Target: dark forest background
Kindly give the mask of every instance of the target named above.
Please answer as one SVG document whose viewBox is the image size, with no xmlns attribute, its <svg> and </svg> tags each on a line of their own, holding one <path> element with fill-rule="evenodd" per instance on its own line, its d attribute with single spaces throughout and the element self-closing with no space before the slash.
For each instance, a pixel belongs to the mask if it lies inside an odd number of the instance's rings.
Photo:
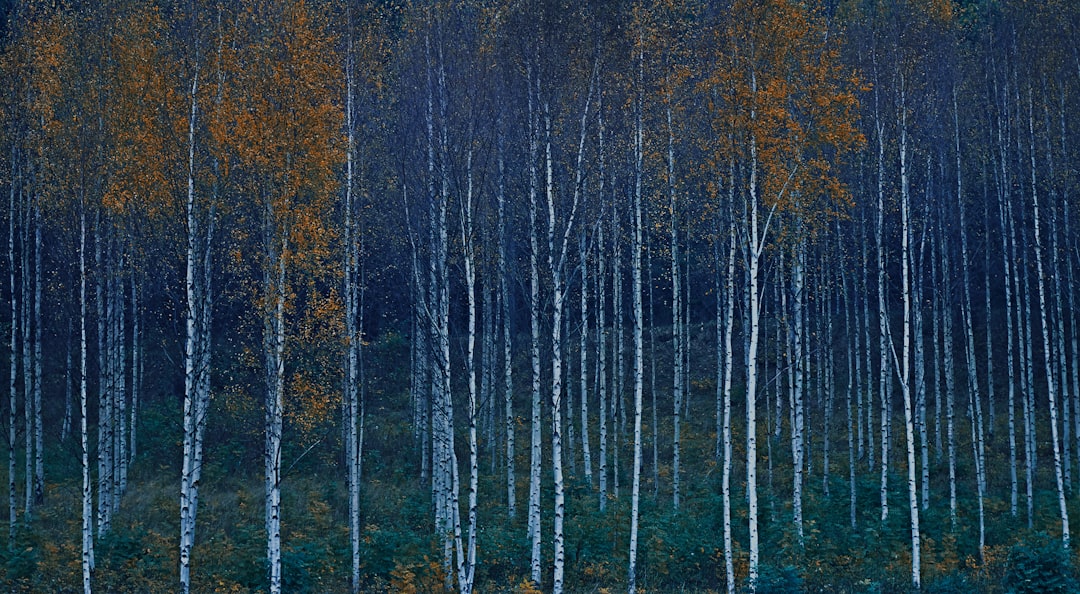
<svg viewBox="0 0 1080 594">
<path fill-rule="evenodd" d="M 443 591 L 1068 592 L 1080 587 L 1071 536 L 1080 486 L 1080 185 L 1080 5 L 1067 0 L 455 1 L 440 2 L 244 0 L 56 2 L 1 1 L 0 266 L 0 458 L 9 512 L 0 535 L 0 584 L 11 592 L 420 592 Z"/>
</svg>

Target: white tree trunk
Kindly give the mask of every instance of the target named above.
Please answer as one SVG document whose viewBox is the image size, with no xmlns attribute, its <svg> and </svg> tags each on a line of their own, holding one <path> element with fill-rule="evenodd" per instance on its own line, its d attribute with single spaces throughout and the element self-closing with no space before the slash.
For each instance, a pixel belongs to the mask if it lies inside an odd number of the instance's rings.
<svg viewBox="0 0 1080 594">
<path fill-rule="evenodd" d="M 541 582 L 540 482 L 541 478 L 541 396 L 539 267 L 539 250 L 537 220 L 537 203 L 538 181 L 536 166 L 538 154 L 538 125 L 534 105 L 533 75 L 530 67 L 528 79 L 530 85 L 528 105 L 528 115 L 530 123 L 529 136 L 530 262 L 530 313 L 532 381 L 531 406 L 531 438 L 528 533 L 531 545 L 531 557 L 530 572 L 531 580 L 538 586 Z"/>
<path fill-rule="evenodd" d="M 855 441 L 857 450 L 857 457 L 860 461 L 865 457 L 864 444 L 864 431 L 863 422 L 864 404 L 862 362 L 863 357 L 862 352 L 863 348 L 861 326 L 861 305 L 865 300 L 865 294 L 860 298 L 856 297 L 859 293 L 858 278 L 851 280 L 851 284 L 854 285 L 854 291 L 850 291 L 847 282 L 847 278 L 845 274 L 845 303 L 852 313 L 849 334 L 853 339 L 854 345 L 851 355 L 854 372 L 854 386 L 856 406 L 855 415 L 855 425 L 853 429 L 856 433 Z M 864 348 L 869 349 L 868 341 Z M 846 267 L 841 267 L 842 274 Z"/>
<path fill-rule="evenodd" d="M 97 526 L 99 536 L 109 531 L 111 504 L 111 496 L 110 489 L 112 481 L 110 474 L 112 467 L 110 452 L 112 443 L 111 428 L 111 381 L 108 354 L 111 350 L 109 342 L 112 311 L 104 306 L 107 300 L 111 309 L 112 300 L 107 298 L 103 285 L 109 275 L 109 271 L 102 260 L 102 225 L 100 212 L 96 212 L 94 229 L 95 241 L 94 255 L 96 276 L 95 289 L 95 305 L 97 322 L 98 364 L 99 383 L 98 388 L 98 477 Z"/>
<path fill-rule="evenodd" d="M 458 560 L 457 573 L 459 586 L 465 581 L 464 570 L 465 561 L 462 541 L 459 498 L 460 484 L 455 439 L 451 375 L 449 294 L 450 288 L 448 265 L 449 234 L 448 219 L 450 195 L 450 151 L 448 133 L 448 102 L 445 63 L 441 46 L 438 46 L 437 93 L 439 115 L 438 150 L 440 167 L 436 226 L 433 238 L 436 242 L 434 248 L 434 277 L 437 282 L 437 307 L 434 326 L 438 349 L 437 362 L 438 404 L 439 414 L 438 433 L 432 432 L 440 446 L 440 475 L 442 482 L 442 501 L 444 525 L 444 564 L 448 583 L 453 581 L 452 568 L 455 553 Z"/>
<path fill-rule="evenodd" d="M 506 251 L 508 239 L 506 225 L 505 200 L 505 166 L 502 135 L 500 133 L 498 147 L 498 174 L 497 191 L 499 238 L 498 262 L 500 281 L 499 293 L 502 310 L 502 328 L 504 409 L 506 471 L 505 481 L 507 494 L 507 516 L 512 519 L 516 516 L 515 475 L 515 429 L 516 421 L 514 416 L 513 395 L 511 321 L 511 314 L 507 255 Z"/>
<path fill-rule="evenodd" d="M 620 489 L 620 453 L 624 442 L 625 430 L 624 384 L 625 378 L 625 342 L 623 334 L 623 327 L 625 316 L 623 295 L 622 256 L 623 229 L 618 199 L 612 205 L 612 262 L 611 266 L 612 278 L 612 343 L 614 368 L 612 372 L 612 390 L 609 403 L 610 407 L 608 412 L 614 431 L 614 437 L 611 450 L 612 454 L 611 466 L 612 474 L 612 496 L 618 500 Z"/>
<path fill-rule="evenodd" d="M 1032 193 L 1037 284 L 1038 291 L 1047 387 L 1051 429 L 1052 448 L 1054 459 L 1054 468 L 1062 526 L 1062 544 L 1065 549 L 1069 548 L 1070 539 L 1068 513 L 1064 488 L 1058 413 L 1058 402 L 1055 387 L 1050 335 L 1047 317 L 1046 283 L 1042 259 L 1042 242 L 1040 228 L 1040 212 L 1036 171 L 1036 154 L 1032 96 L 1029 88 L 1029 124 L 1030 146 L 1031 184 Z"/>
<path fill-rule="evenodd" d="M 185 389 L 183 425 L 184 429 L 180 498 L 180 536 L 179 559 L 180 589 L 183 594 L 190 592 L 190 557 L 194 536 L 198 486 L 194 479 L 197 472 L 195 465 L 196 428 L 200 403 L 197 391 L 197 343 L 198 337 L 197 328 L 200 316 L 198 308 L 200 302 L 196 287 L 197 221 L 195 209 L 194 173 L 195 133 L 197 102 L 198 74 L 196 70 L 191 87 L 188 135 L 188 163 L 186 213 L 186 253 L 185 294 L 186 298 L 184 368 Z"/>
<path fill-rule="evenodd" d="M 41 311 L 42 289 L 42 258 L 41 249 L 42 245 L 40 196 L 35 196 L 33 208 L 34 241 L 33 318 L 33 374 L 32 398 L 27 398 L 26 405 L 33 407 L 34 469 L 33 499 L 37 506 L 44 502 L 44 469 L 42 407 L 42 318 Z M 126 474 L 126 459 L 124 469 Z M 23 372 L 29 373 L 30 369 Z"/>
<path fill-rule="evenodd" d="M 346 129 L 346 170 L 344 204 L 343 273 L 344 321 L 346 349 L 343 398 L 343 419 L 346 472 L 349 506 L 350 572 L 350 585 L 353 593 L 358 594 L 360 590 L 360 443 L 358 430 L 359 404 L 358 395 L 360 374 L 359 363 L 362 336 L 357 326 L 359 310 L 358 295 L 359 240 L 355 220 L 353 188 L 354 184 L 354 166 L 355 134 L 353 121 L 354 101 L 353 54 L 351 10 L 346 18 L 349 29 L 345 69 L 346 87 L 345 115 Z"/>
<path fill-rule="evenodd" d="M 879 388 L 881 407 L 880 430 L 881 443 L 880 460 L 881 467 L 880 478 L 880 495 L 881 523 L 886 522 L 889 513 L 888 500 L 888 475 L 890 433 L 891 425 L 890 421 L 891 405 L 889 393 L 890 377 L 888 370 L 888 352 L 892 347 L 887 326 L 888 322 L 885 275 L 885 260 L 883 240 L 884 212 L 884 172 L 885 150 L 884 125 L 877 117 L 878 161 L 877 165 L 878 195 L 875 233 L 877 261 L 877 284 L 879 335 Z"/>
<path fill-rule="evenodd" d="M 589 432 L 588 382 L 588 342 L 589 328 L 588 305 L 589 298 L 588 289 L 588 254 L 585 231 L 581 230 L 579 237 L 579 255 L 581 270 L 581 282 L 580 303 L 581 323 L 579 353 L 580 379 L 579 395 L 580 401 L 580 431 L 585 479 L 587 484 L 591 487 L 593 482 L 592 465 Z"/>
<path fill-rule="evenodd" d="M 955 403 L 955 372 L 953 356 L 954 351 L 952 307 L 949 302 L 949 295 L 942 293 L 938 294 L 943 340 L 942 348 L 943 356 L 943 372 L 945 385 L 947 450 L 948 463 L 950 526 L 955 533 L 957 526 L 956 466 Z M 941 287 L 947 287 L 948 279 L 952 278 L 949 253 L 950 249 L 946 236 L 943 232 L 939 238 L 939 246 L 942 268 Z"/>
<path fill-rule="evenodd" d="M 197 113 L 197 73 L 191 87 L 188 138 L 188 160 L 187 197 L 185 205 L 186 232 L 185 299 L 186 297 L 184 368 L 185 392 L 183 426 L 184 431 L 180 502 L 180 584 L 182 593 L 190 592 L 190 557 L 194 544 L 203 451 L 203 437 L 209 405 L 211 371 L 210 367 L 211 341 L 210 315 L 211 307 L 210 283 L 211 279 L 210 257 L 214 225 L 213 205 L 202 220 L 195 192 L 195 132 Z M 136 403 L 133 399 L 132 414 L 134 420 Z M 132 423 L 132 440 L 136 437 Z"/>
<path fill-rule="evenodd" d="M 1006 226 L 1008 211 L 1005 184 L 1007 168 L 1002 153 L 999 170 L 1000 176 L 998 195 L 998 208 L 1001 236 L 1003 281 L 1005 300 L 1007 366 L 1008 372 L 1008 399 L 1007 403 L 1008 421 L 1010 488 L 1010 513 L 1015 518 L 1018 513 L 1018 462 L 1016 438 L 1016 413 L 1015 409 L 1016 385 L 1013 336 L 1014 332 L 1012 287 L 1014 283 L 1013 279 L 1012 260 L 1009 256 L 1009 241 Z M 1007 146 L 1000 138 L 1001 133 L 999 130 L 999 147 Z"/>
<path fill-rule="evenodd" d="M 793 356 L 794 380 L 792 388 L 792 401 L 791 412 L 793 422 L 791 428 L 791 441 L 793 461 L 793 520 L 798 545 L 801 549 L 804 544 L 802 501 L 803 478 L 806 461 L 804 457 L 804 409 L 803 402 L 806 378 L 805 358 L 803 352 L 805 293 L 805 240 L 799 238 L 792 264 L 792 288 L 793 326 L 791 334 L 793 338 Z"/>
<path fill-rule="evenodd" d="M 565 302 L 564 280 L 563 275 L 585 172 L 584 156 L 588 117 L 592 98 L 593 86 L 599 64 L 596 62 L 581 117 L 579 142 L 577 152 L 574 189 L 571 207 L 561 238 L 557 246 L 556 223 L 556 203 L 551 140 L 552 133 L 548 105 L 544 103 L 545 153 L 545 168 L 548 229 L 548 265 L 552 280 L 553 300 L 552 343 L 552 417 L 553 421 L 552 448 L 554 492 L 553 547 L 553 592 L 560 594 L 563 588 L 565 555 L 563 526 L 565 513 L 565 500 L 563 471 L 561 402 L 563 389 L 562 350 L 562 330 Z"/>
<path fill-rule="evenodd" d="M 942 312 L 943 305 L 942 288 L 938 283 L 938 269 L 939 255 L 938 250 L 943 238 L 939 231 L 930 236 L 931 243 L 930 252 L 931 281 L 934 287 L 934 292 L 931 307 L 932 336 L 934 365 L 933 389 L 934 397 L 934 427 L 935 461 L 940 462 L 944 452 L 941 424 L 944 392 L 942 382 L 944 359 L 942 348 L 944 341 L 944 333 L 943 326 L 944 316 Z M 928 180 L 930 172 L 930 159 L 928 158 L 927 168 Z"/>
<path fill-rule="evenodd" d="M 142 318 L 139 300 L 140 285 L 137 271 L 132 271 L 132 353 L 130 419 L 129 424 L 128 443 L 128 462 L 129 466 L 133 465 L 137 455 L 137 426 L 139 401 L 141 396 L 144 365 L 142 350 Z"/>
<path fill-rule="evenodd" d="M 462 209 L 462 239 L 467 298 L 468 315 L 466 363 L 466 370 L 469 392 L 468 411 L 470 476 L 468 503 L 468 513 L 469 531 L 466 559 L 459 559 L 459 583 L 459 592 L 466 594 L 471 593 L 474 582 L 476 563 L 478 470 L 477 424 L 478 401 L 475 362 L 476 325 L 476 276 L 473 238 L 472 171 L 472 150 L 467 152 L 467 188 Z"/>
<path fill-rule="evenodd" d="M 643 371 L 643 337 L 642 268 L 641 255 L 643 242 L 642 215 L 643 137 L 643 98 L 644 73 L 643 40 L 639 31 L 638 48 L 638 69 L 635 142 L 635 174 L 633 204 L 633 238 L 631 258 L 633 316 L 633 341 L 634 345 L 633 366 L 634 398 L 634 443 L 631 502 L 631 520 L 629 542 L 628 589 L 629 594 L 637 594 L 637 555 L 639 524 L 639 508 L 642 456 Z M 677 507 L 678 499 L 677 486 L 675 500 Z"/>
<path fill-rule="evenodd" d="M 1066 498 L 1071 493 L 1071 450 L 1070 427 L 1072 423 L 1070 407 L 1071 403 L 1067 369 L 1067 361 L 1061 293 L 1061 273 L 1059 263 L 1059 234 L 1055 204 L 1059 201 L 1057 185 L 1051 181 L 1049 187 L 1048 222 L 1050 227 L 1047 250 L 1050 261 L 1049 266 L 1053 287 L 1046 290 L 1052 291 L 1051 319 L 1053 356 L 1055 361 L 1054 370 L 1058 377 L 1056 386 L 1060 389 L 1060 405 L 1062 430 L 1061 441 L 1062 452 L 1063 482 Z M 1050 132 L 1053 124 L 1049 113 L 1049 96 L 1043 102 L 1043 110 L 1045 126 L 1046 162 L 1047 178 L 1056 181 L 1055 162 L 1053 144 Z"/>
<path fill-rule="evenodd" d="M 848 470 L 849 488 L 849 516 L 851 529 L 857 528 L 857 503 L 855 421 L 853 417 L 852 402 L 859 390 L 858 384 L 859 378 L 858 366 L 859 356 L 858 351 L 859 335 L 857 307 L 852 303 L 852 293 L 850 289 L 848 276 L 846 268 L 842 266 L 841 271 L 842 286 L 844 293 L 844 303 L 846 307 L 845 320 L 847 335 L 854 338 L 855 348 L 848 350 L 847 357 L 848 383 L 846 399 L 846 412 L 849 466 Z"/>
<path fill-rule="evenodd" d="M 1067 272 L 1066 283 L 1067 309 L 1070 313 L 1070 358 L 1069 367 L 1072 386 L 1073 432 L 1076 439 L 1077 461 L 1080 465 L 1080 336 L 1078 328 L 1076 311 L 1074 275 L 1076 267 L 1073 257 L 1076 253 L 1075 246 L 1071 248 L 1069 242 L 1075 240 L 1071 230 L 1071 213 L 1068 186 L 1063 189 L 1062 215 L 1063 220 L 1065 261 L 1064 265 Z M 1069 155 L 1065 98 L 1064 90 L 1061 95 L 1060 111 L 1061 141 L 1061 155 Z"/>
<path fill-rule="evenodd" d="M 15 466 L 16 431 L 18 352 L 17 339 L 19 330 L 18 319 L 18 295 L 16 291 L 15 262 L 15 248 L 16 190 L 15 178 L 16 154 L 12 149 L 12 180 L 9 197 L 9 234 L 8 251 L 10 300 L 10 330 L 9 353 L 10 368 L 9 379 L 8 450 L 9 523 L 8 528 L 8 550 L 14 550 L 17 519 L 17 499 Z M 83 451 L 87 451 L 84 444 Z M 83 434 L 85 441 L 85 430 Z"/>
<path fill-rule="evenodd" d="M 32 388 L 33 368 L 31 337 L 31 306 L 32 306 L 29 247 L 30 228 L 29 203 L 31 199 L 27 194 L 30 190 L 23 192 L 19 207 L 20 230 L 20 279 L 19 286 L 20 318 L 19 327 L 21 331 L 23 411 L 24 459 L 24 512 L 23 521 L 28 527 L 33 519 L 33 394 Z"/>
<path fill-rule="evenodd" d="M 747 265 L 748 286 L 747 291 L 747 309 L 750 325 L 746 358 L 747 363 L 746 380 L 746 458 L 749 546 L 748 585 L 751 592 L 756 591 L 759 572 L 760 548 L 758 526 L 757 468 L 757 416 L 756 405 L 757 383 L 757 363 L 760 328 L 760 307 L 759 278 L 760 258 L 764 248 L 768 229 L 767 223 L 763 230 L 759 224 L 759 203 L 757 145 L 756 136 L 750 135 L 750 174 L 744 225 L 744 236 L 748 243 L 746 251 L 749 258 Z M 751 72 L 751 92 L 757 93 L 756 76 Z M 751 121 L 756 120 L 756 111 L 751 109 Z"/>
<path fill-rule="evenodd" d="M 284 314 L 286 294 L 287 240 L 285 230 L 278 238 L 273 210 L 268 204 L 266 213 L 269 239 L 266 256 L 269 261 L 264 276 L 264 288 L 266 300 L 271 309 L 264 313 L 264 349 L 267 390 L 266 397 L 265 444 L 264 460 L 265 476 L 265 525 L 267 536 L 267 556 L 269 568 L 269 594 L 280 594 L 282 585 L 281 548 L 281 494 L 280 489 L 281 473 L 281 443 L 283 422 L 285 325 Z"/>
<path fill-rule="evenodd" d="M 126 314 L 125 293 L 126 257 L 121 254 L 117 272 L 114 279 L 114 294 L 116 317 L 114 324 L 114 339 L 113 372 L 115 387 L 113 394 L 114 429 L 113 434 L 113 466 L 112 515 L 119 514 L 120 501 L 126 489 L 127 458 L 126 447 L 127 439 L 126 428 L 127 398 L 126 383 Z"/>
<path fill-rule="evenodd" d="M 673 506 L 678 511 L 680 500 L 680 491 L 679 484 L 680 468 L 681 416 L 683 404 L 684 369 L 682 304 L 681 299 L 682 285 L 679 258 L 678 207 L 675 179 L 674 134 L 672 123 L 672 113 L 670 92 L 666 102 L 667 142 L 667 186 L 669 197 L 670 223 L 670 259 L 672 281 L 673 383 L 673 463 L 672 472 Z"/>
<path fill-rule="evenodd" d="M 87 333 L 86 328 L 87 306 L 86 286 L 87 282 L 86 249 L 86 207 L 84 194 L 80 193 L 80 245 L 79 250 L 80 266 L 80 423 L 82 482 L 82 520 L 81 561 L 83 593 L 91 594 L 91 579 L 94 568 L 93 499 L 90 473 L 87 419 Z M 12 499 L 12 527 L 14 524 L 14 503 Z"/>
<path fill-rule="evenodd" d="M 598 396 L 599 468 L 599 508 L 602 513 L 606 508 L 608 491 L 607 486 L 607 462 L 608 458 L 607 429 L 607 361 L 606 294 L 607 279 L 606 274 L 606 245 L 604 239 L 604 223 L 602 219 L 597 226 L 597 269 L 596 273 L 597 301 L 597 366 L 596 379 Z M 598 200 L 603 203 L 606 177 L 605 166 L 603 111 L 603 92 L 598 96 L 598 139 L 599 185 Z"/>
<path fill-rule="evenodd" d="M 961 241 L 961 265 L 963 272 L 963 288 L 962 315 L 966 334 L 965 349 L 967 369 L 969 404 L 969 415 L 971 419 L 971 430 L 973 453 L 976 475 L 979 521 L 979 547 L 980 563 L 985 563 L 985 533 L 985 477 L 982 408 L 978 379 L 972 317 L 969 262 L 964 200 L 960 134 L 956 93 L 954 88 L 953 103 L 956 158 L 957 192 L 959 211 L 959 222 Z"/>
<path fill-rule="evenodd" d="M 724 295 L 723 336 L 723 364 L 722 397 L 723 403 L 722 426 L 723 455 L 722 462 L 722 495 L 726 592 L 730 594 L 735 593 L 734 552 L 732 538 L 731 511 L 731 492 L 730 485 L 733 452 L 731 418 L 731 401 L 734 352 L 732 346 L 732 338 L 734 323 L 734 313 L 736 234 L 734 213 L 730 213 L 731 219 L 729 223 L 729 242 Z M 734 187 L 732 183 L 729 192 L 729 198 L 733 198 Z M 734 200 L 729 201 L 734 211 Z"/>
<path fill-rule="evenodd" d="M 910 200 L 909 179 L 907 171 L 907 141 L 906 108 L 903 76 L 901 74 L 901 101 L 900 110 L 901 116 L 900 161 L 901 190 L 902 240 L 902 288 L 904 305 L 903 326 L 903 351 L 900 373 L 900 380 L 904 404 L 910 525 L 912 549 L 911 566 L 912 583 L 914 590 L 919 591 L 921 582 L 921 555 L 918 496 L 917 487 L 911 380 L 911 319 L 912 315 L 911 282 L 911 243 Z"/>
<path fill-rule="evenodd" d="M 870 300 L 871 290 L 869 282 L 869 272 L 871 265 L 868 253 L 869 231 L 867 227 L 864 231 L 861 253 L 862 271 L 862 286 L 864 297 L 861 301 L 862 307 L 862 320 L 864 347 L 865 376 L 864 380 L 865 394 L 865 421 L 860 420 L 860 424 L 864 425 L 867 453 L 867 467 L 872 470 L 875 466 L 875 447 L 873 437 L 874 394 L 873 387 L 873 351 L 871 340 L 871 333 Z"/>
</svg>

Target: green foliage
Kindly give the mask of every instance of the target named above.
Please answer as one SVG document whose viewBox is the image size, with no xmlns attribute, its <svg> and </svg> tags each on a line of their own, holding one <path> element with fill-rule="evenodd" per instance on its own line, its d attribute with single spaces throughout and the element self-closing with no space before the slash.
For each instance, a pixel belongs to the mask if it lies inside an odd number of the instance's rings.
<svg viewBox="0 0 1080 594">
<path fill-rule="evenodd" d="M 931 581 L 924 589 L 925 594 L 969 594 L 976 589 L 969 578 L 965 575 L 961 573 L 954 573 L 943 576 L 938 579 Z"/>
<path fill-rule="evenodd" d="M 175 569 L 173 549 L 169 539 L 138 522 L 115 523 L 111 532 L 99 538 L 95 551 L 96 565 L 95 571 L 98 587 L 105 591 L 131 592 L 159 590 L 162 584 L 171 583 Z"/>
<path fill-rule="evenodd" d="M 643 524 L 643 538 L 638 557 L 649 572 L 644 575 L 661 584 L 673 584 L 680 588 L 701 589 L 717 589 L 723 584 L 724 574 L 723 568 L 722 527 L 712 525 L 710 516 L 706 509 L 689 509 L 678 513 L 665 509 L 654 501 L 649 501 L 648 505 L 642 505 L 642 516 L 651 519 Z"/>
<path fill-rule="evenodd" d="M 758 585 L 755 591 L 759 594 L 792 594 L 803 591 L 803 580 L 800 576 L 797 568 L 790 566 L 776 567 L 766 564 L 760 565 Z"/>
<path fill-rule="evenodd" d="M 38 569 L 39 553 L 27 537 L 23 536 L 17 539 L 15 547 L 4 555 L 4 564 L 8 579 L 14 582 L 27 582 L 34 576 Z"/>
<path fill-rule="evenodd" d="M 1009 594 L 1046 594 L 1075 592 L 1078 586 L 1075 571 L 1069 559 L 1068 551 L 1062 547 L 1060 540 L 1053 538 L 1041 532 L 1032 541 L 1018 544 L 1011 549 L 1008 555 L 1005 577 L 1005 586 Z"/>
</svg>

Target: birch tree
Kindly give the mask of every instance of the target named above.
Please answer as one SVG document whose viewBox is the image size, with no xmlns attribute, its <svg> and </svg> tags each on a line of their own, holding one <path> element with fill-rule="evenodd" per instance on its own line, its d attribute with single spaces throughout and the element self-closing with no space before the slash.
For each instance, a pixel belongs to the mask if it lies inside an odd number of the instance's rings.
<svg viewBox="0 0 1080 594">
<path fill-rule="evenodd" d="M 635 594 L 637 590 L 637 556 L 639 521 L 639 506 L 642 458 L 641 432 L 643 400 L 643 323 L 642 290 L 642 269 L 641 254 L 643 245 L 642 212 L 643 162 L 644 154 L 643 138 L 644 64 L 644 24 L 639 20 L 646 16 L 640 12 L 636 15 L 638 20 L 636 97 L 634 115 L 635 120 L 634 137 L 634 179 L 632 243 L 631 253 L 634 357 L 633 362 L 634 402 L 634 438 L 631 503 L 631 520 L 629 541 L 628 594 Z M 678 502 L 678 490 L 675 486 L 675 506 Z M 678 415 L 679 404 L 677 400 L 674 413 Z"/>
<path fill-rule="evenodd" d="M 918 591 L 921 586 L 921 555 L 918 494 L 916 473 L 911 366 L 911 319 L 912 315 L 911 266 L 911 228 L 910 185 L 907 166 L 907 111 L 905 79 L 901 73 L 900 82 L 900 156 L 902 243 L 901 252 L 903 307 L 902 355 L 899 372 L 904 408 L 907 463 L 908 501 L 909 505 L 911 544 L 911 571 L 913 588 Z M 883 451 L 883 459 L 888 458 Z"/>
<path fill-rule="evenodd" d="M 539 148 L 539 110 L 533 103 L 538 100 L 539 79 L 535 79 L 531 65 L 528 74 L 528 163 L 529 225 L 530 257 L 529 261 L 530 279 L 530 294 L 531 362 L 532 372 L 530 468 L 528 534 L 531 544 L 531 578 L 534 583 L 541 584 L 541 565 L 540 500 L 541 446 L 540 345 L 539 248 L 537 214 L 537 202 L 538 184 L 537 163 Z"/>
<path fill-rule="evenodd" d="M 264 453 L 265 505 L 269 592 L 281 592 L 281 478 L 283 422 L 286 399 L 286 344 L 290 329 L 286 311 L 294 289 L 289 277 L 324 270 L 323 258 L 328 232 L 323 219 L 334 189 L 334 171 L 342 155 L 327 141 L 342 124 L 335 60 L 335 52 L 327 44 L 320 16 L 304 6 L 284 6 L 271 0 L 255 7 L 262 23 L 257 29 L 240 29 L 250 40 L 242 48 L 238 63 L 246 63 L 246 68 L 233 73 L 237 84 L 228 86 L 223 102 L 231 108 L 230 118 L 241 123 L 234 129 L 229 148 L 236 152 L 243 179 L 257 199 L 247 212 L 262 234 L 256 252 L 261 276 L 259 293 L 256 299 L 262 330 L 265 385 L 265 444 Z M 249 27 L 251 23 L 240 21 L 238 26 Z M 288 81 L 284 88 L 273 81 Z M 270 31 L 280 31 L 282 35 L 270 36 Z M 282 57 L 271 61 L 271 55 Z"/>
<path fill-rule="evenodd" d="M 190 559 L 195 540 L 195 532 L 203 458 L 203 439 L 210 400 L 211 360 L 211 251 L 215 222 L 215 197 L 199 196 L 196 191 L 197 166 L 196 161 L 199 113 L 199 73 L 200 63 L 197 12 L 192 11 L 193 38 L 191 50 L 193 54 L 187 128 L 186 197 L 184 208 L 186 226 L 185 275 L 184 409 L 183 423 L 184 433 L 180 496 L 180 590 L 185 593 L 191 590 Z M 217 96 L 221 96 L 221 78 L 219 74 Z M 219 41 L 218 60 L 222 58 Z"/>
<path fill-rule="evenodd" d="M 1028 89 L 1028 114 L 1029 152 L 1033 214 L 1037 287 L 1038 291 L 1042 337 L 1050 418 L 1052 447 L 1059 508 L 1062 526 L 1062 544 L 1065 549 L 1069 548 L 1070 540 L 1069 523 L 1063 475 L 1059 422 L 1058 399 L 1055 387 L 1050 334 L 1047 318 L 1047 304 L 1044 272 L 1042 255 L 1043 245 L 1040 227 L 1039 191 L 1037 180 L 1036 153 L 1032 90 Z"/>
<path fill-rule="evenodd" d="M 712 74 L 711 81 L 729 103 L 731 121 L 740 124 L 732 132 L 739 141 L 735 151 L 748 173 L 744 181 L 741 239 L 746 256 L 748 325 L 746 359 L 746 439 L 749 542 L 749 588 L 756 590 L 760 557 L 757 486 L 757 402 L 761 301 L 760 278 L 761 260 L 776 210 L 792 212 L 806 220 L 808 229 L 813 228 L 813 215 L 847 203 L 848 194 L 825 162 L 812 158 L 827 146 L 841 153 L 859 145 L 863 140 L 849 118 L 857 103 L 849 88 L 854 81 L 835 61 L 838 57 L 825 32 L 825 24 L 816 13 L 801 6 L 782 1 L 759 4 L 735 2 L 723 33 L 729 55 L 718 56 L 726 70 Z M 712 114 L 713 123 L 724 129 L 727 124 L 722 112 Z M 814 196 L 828 196 L 826 200 L 815 202 Z M 807 134 L 790 134 L 799 129 Z"/>
</svg>

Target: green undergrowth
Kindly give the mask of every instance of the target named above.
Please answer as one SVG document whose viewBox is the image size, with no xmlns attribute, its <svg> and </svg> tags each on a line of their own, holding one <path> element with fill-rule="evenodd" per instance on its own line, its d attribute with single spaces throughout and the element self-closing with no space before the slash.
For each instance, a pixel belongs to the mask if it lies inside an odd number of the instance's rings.
<svg viewBox="0 0 1080 594">
<path fill-rule="evenodd" d="M 830 473 L 825 480 L 820 425 L 815 420 L 809 440 L 810 462 L 804 488 L 804 537 L 801 546 L 792 524 L 790 441 L 771 439 L 764 424 L 758 433 L 761 560 L 758 593 L 910 593 L 910 537 L 905 468 L 900 460 L 889 467 L 888 518 L 881 519 L 880 470 L 865 457 L 857 461 L 855 526 L 851 526 L 846 431 L 838 421 L 830 438 Z M 999 415 L 996 438 L 988 444 L 989 495 L 986 499 L 986 546 L 980 559 L 977 509 L 970 460 L 960 455 L 956 527 L 949 512 L 947 464 L 932 457 L 930 507 L 920 512 L 923 592 L 935 594 L 1077 592 L 1077 555 L 1062 551 L 1051 452 L 1041 450 L 1029 530 L 1022 479 L 1018 515 L 1011 515 L 1004 419 Z M 407 360 L 407 345 L 397 338 L 371 346 L 361 512 L 361 592 L 440 592 L 448 582 L 442 554 L 442 537 L 433 531 L 429 477 L 421 477 L 419 449 L 413 435 L 406 374 L 396 362 Z M 720 467 L 715 460 L 714 382 L 703 377 L 691 383 L 692 414 L 684 417 L 680 509 L 672 508 L 671 395 L 658 393 L 658 468 L 652 462 L 651 412 L 646 408 L 637 578 L 643 592 L 726 592 Z M 208 427 L 192 571 L 194 592 L 252 593 L 266 591 L 262 464 L 255 393 L 226 387 L 215 398 Z M 97 535 L 93 581 L 96 592 L 168 593 L 177 589 L 180 430 L 174 401 L 151 398 L 142 412 L 140 453 L 110 532 Z M 332 420 L 304 434 L 287 432 L 284 454 L 282 559 L 286 593 L 346 593 L 350 574 L 347 494 L 336 426 Z M 81 592 L 80 540 L 81 478 L 77 442 L 55 442 L 46 451 L 47 493 L 28 526 L 20 510 L 13 542 L 0 532 L 0 592 Z M 632 440 L 622 435 L 617 498 L 612 484 L 602 512 L 597 484 L 585 482 L 580 444 L 568 470 L 565 536 L 567 592 L 625 592 L 629 541 Z M 516 516 L 508 517 L 501 436 L 491 444 L 481 429 L 477 590 L 481 592 L 532 592 L 527 533 L 528 463 L 526 405 L 518 402 Z M 749 569 L 743 414 L 736 408 L 731 492 L 734 569 L 738 586 L 745 587 Z M 550 586 L 553 485 L 548 459 L 542 479 L 543 591 Z M 593 471 L 598 473 L 597 426 L 593 415 Z M 468 459 L 464 431 L 456 443 L 461 460 Z M 1070 517 L 1080 517 L 1076 497 L 1069 499 Z M 464 519 L 468 482 L 463 479 L 461 497 Z M 0 485 L 7 483 L 6 465 L 0 465 Z M 550 414 L 545 411 L 544 434 L 549 433 Z M 971 452 L 961 433 L 961 452 Z M 608 426 L 614 443 L 618 428 Z"/>
</svg>

